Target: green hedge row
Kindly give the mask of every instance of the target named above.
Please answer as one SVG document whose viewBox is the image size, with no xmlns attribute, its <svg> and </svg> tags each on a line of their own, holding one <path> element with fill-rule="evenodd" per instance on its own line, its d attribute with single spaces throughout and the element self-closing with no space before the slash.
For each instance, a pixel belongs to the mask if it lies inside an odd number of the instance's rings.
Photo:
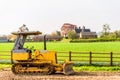
<svg viewBox="0 0 120 80">
<path fill-rule="evenodd" d="M 120 41 L 120 38 L 115 38 L 117 39 L 113 38 L 107 38 L 109 39 L 103 38 L 99 38 L 95 39 L 78 39 L 70 40 L 71 43 L 75 43 L 79 42 L 77 43 L 82 42 L 107 42 L 116 41 Z"/>
</svg>

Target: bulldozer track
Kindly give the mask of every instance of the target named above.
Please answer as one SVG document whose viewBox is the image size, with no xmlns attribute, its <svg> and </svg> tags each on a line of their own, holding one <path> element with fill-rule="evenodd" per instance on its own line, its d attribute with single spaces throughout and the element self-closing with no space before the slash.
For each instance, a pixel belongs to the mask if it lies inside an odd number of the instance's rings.
<svg viewBox="0 0 120 80">
<path fill-rule="evenodd" d="M 33 75 L 31 74 L 45 75 L 52 74 L 54 71 L 54 66 L 53 65 L 49 63 L 37 64 L 37 66 L 32 67 L 34 66 L 27 66 L 26 62 L 25 64 L 23 63 L 15 63 L 12 67 L 12 72 L 15 74 L 22 74 L 29 75 L 27 74 Z M 42 67 L 41 68 L 41 66 L 42 66 Z M 38 69 L 38 67 L 39 67 L 39 68 Z"/>
</svg>

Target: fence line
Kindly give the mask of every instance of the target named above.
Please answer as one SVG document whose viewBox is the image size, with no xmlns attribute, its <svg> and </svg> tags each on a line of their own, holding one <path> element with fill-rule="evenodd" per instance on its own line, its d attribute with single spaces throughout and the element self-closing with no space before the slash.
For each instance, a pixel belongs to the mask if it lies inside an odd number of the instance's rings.
<svg viewBox="0 0 120 80">
<path fill-rule="evenodd" d="M 82 62 L 87 63 L 90 65 L 93 64 L 106 65 L 110 65 L 111 66 L 116 65 L 120 65 L 120 53 L 116 52 L 118 53 L 108 52 L 90 52 L 92 51 L 88 52 L 74 52 L 71 51 L 67 52 L 57 52 L 58 61 L 64 61 L 65 59 L 69 59 L 67 60 L 80 63 L 84 63 Z"/>
<path fill-rule="evenodd" d="M 115 52 L 117 53 L 113 52 L 90 52 L 92 51 L 88 52 L 74 52 L 71 51 L 67 52 L 57 52 L 57 56 L 58 62 L 62 62 L 66 60 L 66 59 L 73 62 L 74 63 L 86 64 L 86 63 L 90 65 L 92 64 L 101 65 L 110 65 L 111 66 L 116 65 L 120 65 L 120 52 Z M 0 51 L 0 64 L 3 59 L 3 61 L 6 60 L 10 60 L 11 51 Z"/>
</svg>

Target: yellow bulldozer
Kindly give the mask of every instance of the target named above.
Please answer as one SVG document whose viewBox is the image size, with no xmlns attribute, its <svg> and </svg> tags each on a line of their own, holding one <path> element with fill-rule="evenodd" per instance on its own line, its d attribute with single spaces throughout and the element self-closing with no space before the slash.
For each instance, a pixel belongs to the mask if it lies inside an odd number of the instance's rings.
<svg viewBox="0 0 120 80">
<path fill-rule="evenodd" d="M 65 62 L 61 64 L 59 63 L 58 65 L 57 60 L 57 55 L 55 51 L 50 51 L 46 50 L 46 40 L 44 36 L 44 48 L 45 49 L 41 50 L 36 49 L 32 50 L 24 47 L 25 42 L 27 38 L 27 36 L 34 35 L 38 35 L 42 33 L 38 31 L 28 31 L 26 32 L 13 32 L 12 34 L 17 36 L 14 46 L 11 52 L 11 57 L 12 67 L 12 71 L 14 74 L 29 73 L 34 73 L 43 74 L 41 75 L 46 74 L 44 75 L 48 74 L 57 73 L 62 73 L 66 75 L 74 74 L 73 65 L 74 64 L 70 61 L 65 61 Z"/>
</svg>

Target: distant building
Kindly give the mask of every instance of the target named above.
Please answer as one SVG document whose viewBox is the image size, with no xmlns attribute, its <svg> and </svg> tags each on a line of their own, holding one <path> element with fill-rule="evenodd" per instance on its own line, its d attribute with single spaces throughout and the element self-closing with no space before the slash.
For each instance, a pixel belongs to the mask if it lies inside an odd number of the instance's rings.
<svg viewBox="0 0 120 80">
<path fill-rule="evenodd" d="M 80 34 L 80 38 L 86 39 L 89 38 L 97 38 L 97 36 L 96 32 L 81 32 Z"/>
<path fill-rule="evenodd" d="M 84 25 L 81 29 L 81 27 L 76 27 L 78 26 L 68 23 L 67 23 L 63 24 L 63 26 L 61 28 L 61 36 L 66 37 L 69 31 L 74 30 L 75 30 L 76 34 L 77 32 L 77 37 L 85 39 L 88 38 L 97 38 L 97 33 L 95 32 L 91 32 L 91 30 L 90 29 L 86 29 Z"/>
<path fill-rule="evenodd" d="M 55 41 L 53 40 L 58 41 L 59 41 L 63 38 L 60 36 L 54 36 L 46 35 L 46 40 L 49 41 Z M 31 40 L 36 41 L 43 41 L 44 39 L 44 35 L 40 35 L 39 37 L 38 35 L 31 38 L 33 39 Z"/>
<path fill-rule="evenodd" d="M 8 42 L 8 41 L 7 37 L 0 37 L 0 42 Z"/>
<path fill-rule="evenodd" d="M 66 37 L 69 31 L 74 30 L 78 27 L 77 26 L 69 23 L 64 23 L 62 27 L 61 28 L 61 36 L 62 36 Z"/>
</svg>

